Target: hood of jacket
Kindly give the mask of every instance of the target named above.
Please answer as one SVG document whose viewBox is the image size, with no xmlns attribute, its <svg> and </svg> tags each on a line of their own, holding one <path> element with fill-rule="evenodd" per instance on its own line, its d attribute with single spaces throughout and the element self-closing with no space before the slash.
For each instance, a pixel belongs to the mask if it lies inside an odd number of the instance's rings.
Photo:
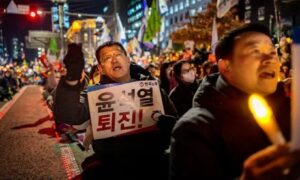
<svg viewBox="0 0 300 180">
<path fill-rule="evenodd" d="M 228 97 L 230 97 L 234 99 L 239 98 L 237 99 L 249 97 L 246 93 L 245 93 L 229 85 L 218 72 L 205 77 L 202 81 L 198 88 L 193 100 L 193 107 L 199 107 L 211 109 L 212 108 L 217 108 L 217 109 L 226 107 L 225 103 L 227 103 Z"/>
<path fill-rule="evenodd" d="M 204 78 L 198 88 L 193 100 L 193 107 L 200 107 L 208 109 L 217 109 L 226 110 L 238 107 L 241 108 L 241 105 L 247 105 L 241 110 L 248 111 L 248 102 L 249 94 L 245 93 L 238 89 L 228 84 L 224 79 L 219 73 L 216 73 L 211 75 Z M 267 101 L 273 110 L 274 112 L 279 111 L 282 104 L 288 104 L 289 98 L 285 96 L 284 87 L 283 83 L 278 83 L 277 90 L 272 94 L 265 97 Z"/>
</svg>

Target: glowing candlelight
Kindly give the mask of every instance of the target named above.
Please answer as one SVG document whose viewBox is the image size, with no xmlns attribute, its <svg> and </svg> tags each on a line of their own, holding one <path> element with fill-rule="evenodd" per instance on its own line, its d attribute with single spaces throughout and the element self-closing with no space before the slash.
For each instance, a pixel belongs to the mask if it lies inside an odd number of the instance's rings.
<svg viewBox="0 0 300 180">
<path fill-rule="evenodd" d="M 251 95 L 248 102 L 250 110 L 259 126 L 263 129 L 272 143 L 277 145 L 284 144 L 285 140 L 280 130 L 279 129 L 272 111 L 268 104 L 264 98 L 256 94 L 252 94 L 254 95 Z"/>
</svg>

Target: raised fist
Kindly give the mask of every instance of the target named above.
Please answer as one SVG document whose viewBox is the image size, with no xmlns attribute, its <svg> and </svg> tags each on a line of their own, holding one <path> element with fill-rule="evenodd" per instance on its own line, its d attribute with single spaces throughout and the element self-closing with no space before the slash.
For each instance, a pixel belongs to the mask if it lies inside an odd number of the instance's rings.
<svg viewBox="0 0 300 180">
<path fill-rule="evenodd" d="M 68 45 L 68 50 L 66 56 L 65 56 L 63 61 L 67 70 L 66 80 L 72 81 L 76 80 L 80 80 L 82 71 L 84 67 L 84 58 L 82 50 L 82 46 L 74 43 L 72 43 Z"/>
</svg>

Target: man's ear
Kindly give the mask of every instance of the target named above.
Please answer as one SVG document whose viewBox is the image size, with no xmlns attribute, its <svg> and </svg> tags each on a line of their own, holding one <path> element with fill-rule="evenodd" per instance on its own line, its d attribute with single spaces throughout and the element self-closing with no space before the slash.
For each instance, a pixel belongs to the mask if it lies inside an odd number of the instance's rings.
<svg viewBox="0 0 300 180">
<path fill-rule="evenodd" d="M 97 65 L 98 70 L 102 76 L 103 75 L 105 74 L 104 69 L 103 67 L 102 69 L 102 64 L 101 63 Z"/>
<path fill-rule="evenodd" d="M 219 71 L 222 73 L 225 73 L 230 71 L 231 67 L 230 61 L 226 59 L 219 59 L 218 64 Z"/>
<path fill-rule="evenodd" d="M 98 64 L 97 67 L 97 69 L 99 72 L 102 71 L 102 67 L 101 64 Z"/>
<path fill-rule="evenodd" d="M 127 55 L 126 57 L 129 65 L 130 65 L 131 60 L 130 59 Z"/>
</svg>

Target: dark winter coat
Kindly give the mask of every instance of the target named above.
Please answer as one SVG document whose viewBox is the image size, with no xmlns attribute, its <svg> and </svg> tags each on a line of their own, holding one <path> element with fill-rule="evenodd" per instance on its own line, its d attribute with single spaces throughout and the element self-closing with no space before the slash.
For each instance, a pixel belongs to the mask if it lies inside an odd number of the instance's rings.
<svg viewBox="0 0 300 180">
<path fill-rule="evenodd" d="M 196 81 L 193 83 L 188 85 L 184 84 L 181 82 L 179 82 L 177 86 L 170 92 L 169 97 L 171 99 L 175 106 L 179 116 L 181 116 L 186 112 L 192 107 L 193 98 L 199 85 L 199 83 L 200 82 Z"/>
<path fill-rule="evenodd" d="M 227 84 L 219 74 L 215 74 L 204 79 L 197 91 L 194 100 L 193 108 L 188 111 L 176 124 L 172 132 L 171 149 L 171 157 L 170 174 L 172 180 L 185 180 L 214 179 L 233 179 L 241 175 L 243 162 L 252 154 L 272 144 L 271 143 L 264 132 L 260 128 L 255 121 L 248 107 L 248 101 L 249 95 Z M 290 103 L 289 99 L 285 97 L 282 88 L 278 87 L 276 92 L 266 98 L 273 110 L 274 114 L 283 133 L 287 140 L 289 140 L 290 125 Z"/>
</svg>

